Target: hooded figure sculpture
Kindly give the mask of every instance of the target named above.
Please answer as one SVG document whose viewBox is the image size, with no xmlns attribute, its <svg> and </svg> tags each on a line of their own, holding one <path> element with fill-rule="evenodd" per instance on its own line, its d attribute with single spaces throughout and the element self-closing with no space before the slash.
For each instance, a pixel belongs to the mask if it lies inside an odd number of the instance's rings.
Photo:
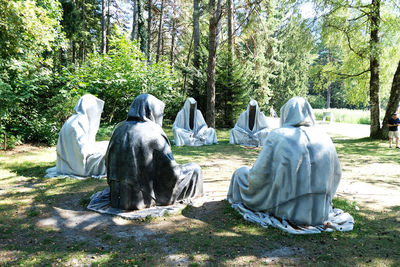
<svg viewBox="0 0 400 267">
<path fill-rule="evenodd" d="M 74 108 L 77 113 L 73 115 L 65 122 L 60 131 L 56 148 L 57 154 L 57 160 L 56 167 L 48 169 L 46 177 L 64 176 L 81 177 L 98 177 L 105 176 L 106 172 L 104 161 L 104 156 L 109 142 L 105 141 L 96 143 L 95 139 L 99 127 L 102 110 L 105 102 L 92 95 L 88 94 L 80 98 Z"/>
<path fill-rule="evenodd" d="M 174 122 L 173 127 L 174 140 L 176 145 L 179 146 L 187 145 L 188 146 L 194 146 L 209 145 L 217 143 L 217 138 L 215 130 L 212 128 L 208 128 L 206 123 L 200 110 L 197 109 L 197 104 L 196 100 L 192 98 L 189 98 L 185 101 L 183 109 L 179 111 Z"/>
<path fill-rule="evenodd" d="M 177 201 L 203 195 L 203 185 L 201 168 L 197 164 L 191 163 L 182 165 L 178 165 L 173 157 L 169 141 L 162 128 L 163 113 L 165 104 L 152 95 L 142 94 L 135 98 L 130 108 L 127 120 L 117 124 L 110 140 L 106 155 L 107 179 L 110 188 L 110 201 L 113 208 L 128 210 L 138 210 L 157 205 L 161 206 L 173 204 Z"/>
<path fill-rule="evenodd" d="M 337 209 L 332 209 L 332 199 L 338 186 L 341 176 L 341 170 L 336 151 L 331 139 L 327 134 L 315 127 L 315 121 L 311 106 L 304 98 L 296 97 L 289 100 L 281 109 L 281 127 L 270 132 L 267 137 L 264 146 L 252 168 L 242 167 L 236 170 L 231 181 L 227 198 L 235 209 L 247 218 L 262 225 L 272 225 L 292 233 L 315 233 L 325 230 L 324 223 L 330 227 L 338 230 L 347 231 L 353 228 L 354 220 L 350 215 Z M 315 228 L 304 229 L 293 227 L 293 224 L 299 226 L 318 226 Z"/>
<path fill-rule="evenodd" d="M 242 113 L 239 118 L 235 126 L 231 131 L 230 136 L 230 144 L 237 144 L 249 146 L 263 146 L 265 140 L 269 132 L 267 120 L 264 114 L 259 110 L 258 104 L 256 100 L 251 100 L 247 106 L 247 110 Z"/>
</svg>

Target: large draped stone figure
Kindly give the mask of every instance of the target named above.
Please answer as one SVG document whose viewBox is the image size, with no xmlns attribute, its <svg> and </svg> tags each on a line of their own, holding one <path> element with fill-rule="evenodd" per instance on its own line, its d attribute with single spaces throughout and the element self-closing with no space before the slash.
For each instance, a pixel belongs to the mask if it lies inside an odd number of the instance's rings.
<svg viewBox="0 0 400 267">
<path fill-rule="evenodd" d="M 179 111 L 174 122 L 173 127 L 174 140 L 176 145 L 179 146 L 187 145 L 188 146 L 194 146 L 209 145 L 217 143 L 217 138 L 216 133 L 214 129 L 208 127 L 200 110 L 197 109 L 197 104 L 196 100 L 192 98 L 189 98 L 185 101 L 183 109 Z"/>
<path fill-rule="evenodd" d="M 230 144 L 237 144 L 249 146 L 262 146 L 269 132 L 270 132 L 266 116 L 259 110 L 258 104 L 256 100 L 251 100 L 247 106 L 247 110 L 242 113 L 239 118 L 235 126 L 231 131 L 230 136 Z"/>
<path fill-rule="evenodd" d="M 153 96 L 148 94 L 142 94 L 135 98 L 130 108 L 127 120 L 119 123 L 114 129 L 106 155 L 107 179 L 110 189 L 110 201 L 112 207 L 127 210 L 136 210 L 150 207 L 156 205 L 168 205 L 180 200 L 197 197 L 203 194 L 202 170 L 197 164 L 191 163 L 182 165 L 178 165 L 173 157 L 169 140 L 161 127 L 163 118 L 164 103 Z"/>
<path fill-rule="evenodd" d="M 105 102 L 92 95 L 88 94 L 80 98 L 74 108 L 77 113 L 73 115 L 65 122 L 60 131 L 56 148 L 57 154 L 57 160 L 56 167 L 48 169 L 46 177 L 64 176 L 81 177 L 98 177 L 105 176 L 106 172 L 104 161 L 104 157 L 108 143 L 107 141 L 100 142 L 96 142 L 96 135 L 99 127 L 102 110 Z"/>
<path fill-rule="evenodd" d="M 282 127 L 271 131 L 268 135 L 263 148 L 252 168 L 242 167 L 236 170 L 231 181 L 228 194 L 228 199 L 239 212 L 247 218 L 253 221 L 273 225 L 293 233 L 304 233 L 299 230 L 290 226 L 290 224 L 312 226 L 321 226 L 328 221 L 333 220 L 329 225 L 335 225 L 335 219 L 340 218 L 340 222 L 336 224 L 338 230 L 351 230 L 354 222 L 351 216 L 338 216 L 342 211 L 332 209 L 332 199 L 338 186 L 341 176 L 341 169 L 335 148 L 329 136 L 318 128 L 314 127 L 315 121 L 311 106 L 304 98 L 296 97 L 289 100 L 281 109 L 281 123 Z M 321 227 L 312 229 L 317 232 L 325 227 Z"/>
</svg>

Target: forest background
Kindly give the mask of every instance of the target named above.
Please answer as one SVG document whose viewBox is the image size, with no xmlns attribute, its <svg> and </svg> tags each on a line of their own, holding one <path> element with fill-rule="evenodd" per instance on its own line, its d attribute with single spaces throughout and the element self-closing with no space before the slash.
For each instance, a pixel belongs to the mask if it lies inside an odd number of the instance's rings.
<svg viewBox="0 0 400 267">
<path fill-rule="evenodd" d="M 55 143 L 61 126 L 72 113 L 77 99 L 85 93 L 93 94 L 106 101 L 101 123 L 112 125 L 126 118 L 127 110 L 135 97 L 141 93 L 151 93 L 166 103 L 165 120 L 172 122 L 187 96 L 194 97 L 211 127 L 231 127 L 250 99 L 256 99 L 264 112 L 272 106 L 277 110 L 292 96 L 305 96 L 314 108 L 336 108 L 369 109 L 371 138 L 385 138 L 387 134 L 387 120 L 398 107 L 400 94 L 400 0 L 316 0 L 312 1 L 278 0 L 26 0 L 0 0 L 0 139 L 5 147 L 24 142 Z"/>
</svg>

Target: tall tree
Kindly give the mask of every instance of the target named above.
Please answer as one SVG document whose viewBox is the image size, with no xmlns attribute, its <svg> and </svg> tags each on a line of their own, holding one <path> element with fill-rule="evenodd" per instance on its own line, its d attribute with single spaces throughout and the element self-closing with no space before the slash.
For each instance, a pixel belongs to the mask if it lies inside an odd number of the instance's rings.
<svg viewBox="0 0 400 267">
<path fill-rule="evenodd" d="M 143 8 L 144 4 L 143 1 L 145 0 L 136 0 L 137 2 L 137 13 L 138 19 L 137 17 L 138 23 L 138 38 L 140 50 L 144 53 L 147 53 L 147 36 L 146 34 L 147 32 L 145 28 L 145 24 L 143 14 Z"/>
<path fill-rule="evenodd" d="M 385 138 L 386 138 L 388 134 L 388 130 L 387 126 L 389 118 L 391 117 L 393 113 L 395 113 L 400 102 L 400 60 L 399 60 L 395 74 L 394 73 L 391 89 L 390 95 L 385 115 L 380 132 L 380 137 Z"/>
<path fill-rule="evenodd" d="M 199 87 L 200 57 L 199 47 L 200 45 L 200 5 L 199 7 L 200 0 L 194 0 L 193 3 L 193 56 L 194 54 L 193 61 L 194 73 L 192 90 L 194 98 L 198 98 Z"/>
<path fill-rule="evenodd" d="M 225 109 L 224 114 L 225 119 L 228 125 L 233 126 L 234 115 L 232 111 L 233 109 L 233 104 L 232 97 L 233 89 L 232 91 L 233 86 L 232 81 L 233 81 L 232 77 L 233 73 L 234 41 L 234 21 L 233 0 L 227 0 L 227 23 L 228 31 L 227 29 L 228 37 L 228 90 L 227 95 L 228 99 L 226 99 Z"/>
<path fill-rule="evenodd" d="M 161 4 L 160 15 L 159 23 L 157 47 L 156 58 L 156 62 L 158 62 L 160 57 L 161 49 L 162 31 L 163 22 L 164 4 L 164 0 L 161 0 Z"/>
<path fill-rule="evenodd" d="M 379 46 L 380 17 L 380 0 L 372 0 L 370 14 L 370 54 L 369 58 L 370 64 L 370 115 L 371 119 L 370 136 L 374 138 L 379 137 L 381 125 L 380 122 L 380 101 L 379 97 L 380 83 L 380 70 L 378 44 Z"/>
<path fill-rule="evenodd" d="M 107 9 L 107 18 L 106 41 L 106 49 L 107 53 L 109 49 L 109 37 L 111 33 L 111 15 L 110 8 L 112 0 L 108 0 Z"/>
<path fill-rule="evenodd" d="M 172 68 L 174 69 L 175 59 L 175 43 L 177 32 L 177 25 L 176 10 L 177 8 L 175 2 L 174 3 L 173 1 L 172 6 L 173 11 L 171 20 L 172 20 L 171 40 L 170 59 L 170 63 Z"/>
<path fill-rule="evenodd" d="M 137 40 L 138 38 L 138 13 L 137 0 L 132 0 L 133 4 L 132 19 L 132 25 L 131 40 Z"/>
<path fill-rule="evenodd" d="M 147 55 L 147 59 L 150 64 L 151 62 L 151 53 L 152 35 L 151 37 L 152 31 L 152 0 L 148 0 L 148 22 L 148 27 L 147 32 L 148 30 L 147 37 L 147 52 L 146 50 Z"/>
<path fill-rule="evenodd" d="M 383 129 L 387 125 L 381 125 L 380 120 L 380 93 L 388 91 L 390 84 L 389 74 L 393 68 L 389 64 L 395 65 L 400 54 L 400 50 L 396 44 L 399 38 L 398 31 L 392 30 L 400 25 L 400 20 L 398 15 L 399 7 L 391 1 L 373 0 L 369 3 L 364 1 L 353 1 L 323 0 L 316 3 L 322 3 L 328 11 L 323 17 L 324 21 L 322 34 L 324 42 L 330 47 L 340 47 L 343 55 L 341 59 L 342 63 L 337 70 L 326 70 L 344 80 L 344 83 L 348 99 L 353 102 L 358 102 L 369 103 L 371 124 L 370 127 L 370 136 L 373 138 L 385 138 Z M 381 70 L 381 63 L 384 63 L 387 67 Z M 382 39 L 378 36 L 386 36 Z"/>
<path fill-rule="evenodd" d="M 102 35 L 101 44 L 101 51 L 104 55 L 106 52 L 106 40 L 107 36 L 106 27 L 106 0 L 102 0 L 102 8 L 101 25 L 102 29 L 101 30 Z"/>
<path fill-rule="evenodd" d="M 216 54 L 219 41 L 219 32 L 218 32 L 220 20 L 222 15 L 222 0 L 214 1 L 216 0 L 210 0 L 209 3 L 210 16 L 209 23 L 209 39 L 208 50 L 209 54 L 208 58 L 207 79 L 207 100 L 206 121 L 209 126 L 215 128 L 215 115 L 216 117 L 215 108 L 215 80 L 216 58 Z"/>
</svg>

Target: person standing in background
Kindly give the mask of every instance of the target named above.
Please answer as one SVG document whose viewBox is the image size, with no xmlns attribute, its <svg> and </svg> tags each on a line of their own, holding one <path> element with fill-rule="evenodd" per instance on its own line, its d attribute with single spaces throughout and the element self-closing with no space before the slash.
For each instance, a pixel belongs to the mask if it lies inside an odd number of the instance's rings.
<svg viewBox="0 0 400 267">
<path fill-rule="evenodd" d="M 399 137 L 400 135 L 398 129 L 400 122 L 399 118 L 397 118 L 397 113 L 393 113 L 391 118 L 388 121 L 389 133 L 388 131 L 389 143 L 389 148 L 392 148 L 392 141 L 394 137 L 396 141 L 396 148 L 400 148 L 399 145 Z"/>
</svg>

